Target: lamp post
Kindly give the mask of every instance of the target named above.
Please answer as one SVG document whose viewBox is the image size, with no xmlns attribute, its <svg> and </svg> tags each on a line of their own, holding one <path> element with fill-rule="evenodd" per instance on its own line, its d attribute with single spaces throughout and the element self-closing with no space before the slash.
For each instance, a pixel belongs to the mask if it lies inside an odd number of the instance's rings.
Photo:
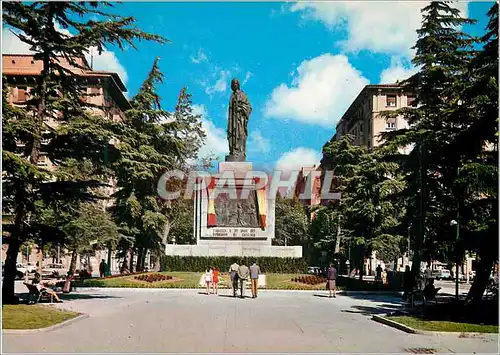
<svg viewBox="0 0 500 355">
<path fill-rule="evenodd" d="M 458 259 L 459 261 L 458 250 L 457 248 L 456 264 L 455 275 L 455 296 L 457 300 L 459 297 L 459 272 L 458 270 L 459 266 Z M 459 237 L 459 225 L 458 221 L 454 220 L 453 219 L 450 223 L 451 226 L 456 226 L 456 243 L 458 243 Z"/>
<path fill-rule="evenodd" d="M 350 262 L 348 258 L 345 263 L 347 270 L 347 276 L 350 277 Z"/>
</svg>

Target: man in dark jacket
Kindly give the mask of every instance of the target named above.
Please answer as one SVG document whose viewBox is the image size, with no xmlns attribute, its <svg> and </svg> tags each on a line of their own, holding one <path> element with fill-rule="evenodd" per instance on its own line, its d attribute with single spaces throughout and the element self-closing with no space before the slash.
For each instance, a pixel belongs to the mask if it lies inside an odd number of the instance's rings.
<svg viewBox="0 0 500 355">
<path fill-rule="evenodd" d="M 104 259 L 103 258 L 99 266 L 100 277 L 102 278 L 105 277 L 106 270 L 106 266 L 107 266 Z"/>
<path fill-rule="evenodd" d="M 329 264 L 331 265 L 327 271 L 327 280 L 328 278 L 327 284 L 327 288 L 329 291 L 329 296 L 330 298 L 334 297 L 335 299 L 336 295 L 336 281 L 337 271 L 333 264 Z"/>
</svg>

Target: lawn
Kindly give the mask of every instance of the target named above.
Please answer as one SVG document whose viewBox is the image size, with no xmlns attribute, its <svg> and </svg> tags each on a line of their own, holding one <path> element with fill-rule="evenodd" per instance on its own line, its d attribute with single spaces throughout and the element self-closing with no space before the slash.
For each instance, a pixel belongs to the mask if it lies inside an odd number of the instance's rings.
<svg viewBox="0 0 500 355">
<path fill-rule="evenodd" d="M 386 318 L 418 330 L 431 331 L 454 332 L 469 332 L 492 333 L 498 333 L 498 325 L 485 325 L 444 321 L 427 320 L 413 316 L 390 316 Z"/>
<path fill-rule="evenodd" d="M 143 281 L 136 280 L 134 275 L 127 275 L 118 277 L 99 279 L 88 279 L 74 282 L 75 287 L 102 287 L 145 288 L 201 288 L 198 283 L 203 273 L 195 272 L 163 272 L 160 274 L 172 276 L 174 280 L 160 281 L 150 283 Z M 301 276 L 308 276 L 297 274 L 266 274 L 267 289 L 282 290 L 325 290 L 325 283 L 322 282 L 316 285 L 309 285 L 298 282 L 293 282 L 292 279 Z M 220 288 L 228 288 L 230 283 L 229 274 L 221 274 Z"/>
<path fill-rule="evenodd" d="M 2 321 L 3 329 L 35 329 L 48 327 L 78 316 L 78 313 L 60 310 L 48 306 L 32 305 L 24 305 L 2 305 Z"/>
</svg>

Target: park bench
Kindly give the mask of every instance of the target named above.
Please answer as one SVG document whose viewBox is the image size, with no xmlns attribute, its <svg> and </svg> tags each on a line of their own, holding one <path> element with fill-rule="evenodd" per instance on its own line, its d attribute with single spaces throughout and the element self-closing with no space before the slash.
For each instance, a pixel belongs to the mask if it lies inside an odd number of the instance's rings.
<svg viewBox="0 0 500 355">
<path fill-rule="evenodd" d="M 36 285 L 27 283 L 25 281 L 24 285 L 28 288 L 29 291 L 29 295 L 30 303 L 40 303 L 38 302 L 45 300 L 49 300 L 52 304 L 53 302 L 53 294 L 51 294 L 45 290 L 39 290 Z"/>
<path fill-rule="evenodd" d="M 410 307 L 415 309 L 424 308 L 431 305 L 438 305 L 437 291 L 435 297 L 431 299 L 427 298 L 423 290 L 415 290 L 409 295 L 410 297 Z"/>
</svg>

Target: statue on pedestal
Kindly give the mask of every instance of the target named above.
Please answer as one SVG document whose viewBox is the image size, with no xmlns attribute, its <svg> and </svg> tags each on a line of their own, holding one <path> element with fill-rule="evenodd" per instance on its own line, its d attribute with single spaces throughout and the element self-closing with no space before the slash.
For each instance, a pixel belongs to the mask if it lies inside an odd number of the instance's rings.
<svg viewBox="0 0 500 355">
<path fill-rule="evenodd" d="M 229 155 L 225 157 L 228 162 L 234 161 L 241 162 L 246 160 L 246 142 L 248 135 L 248 131 L 247 127 L 252 108 L 247 96 L 240 88 L 239 80 L 233 78 L 230 85 L 233 92 L 230 98 L 229 106 L 227 135 L 229 144 Z"/>
</svg>

